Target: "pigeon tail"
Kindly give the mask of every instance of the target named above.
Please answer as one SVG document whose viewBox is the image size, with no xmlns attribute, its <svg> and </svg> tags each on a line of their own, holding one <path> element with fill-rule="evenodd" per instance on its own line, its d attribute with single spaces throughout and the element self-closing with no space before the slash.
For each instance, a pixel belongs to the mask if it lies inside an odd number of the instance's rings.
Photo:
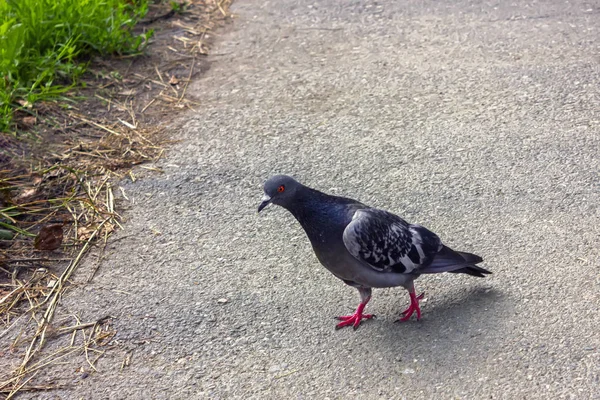
<svg viewBox="0 0 600 400">
<path fill-rule="evenodd" d="M 439 273 L 443 272 L 462 273 L 477 277 L 483 277 L 491 272 L 474 264 L 484 261 L 481 257 L 477 255 L 469 253 L 455 251 L 444 245 L 440 251 L 435 255 L 431 264 L 419 271 L 421 273 Z"/>
<path fill-rule="evenodd" d="M 484 278 L 486 274 L 491 274 L 491 272 L 485 269 L 475 265 L 467 265 L 462 268 L 457 270 L 449 271 L 447 272 L 454 273 L 463 273 L 471 276 Z"/>
<path fill-rule="evenodd" d="M 479 256 L 471 253 L 456 251 L 454 252 L 458 254 L 468 263 L 471 264 L 477 264 L 483 261 L 483 259 Z"/>
</svg>

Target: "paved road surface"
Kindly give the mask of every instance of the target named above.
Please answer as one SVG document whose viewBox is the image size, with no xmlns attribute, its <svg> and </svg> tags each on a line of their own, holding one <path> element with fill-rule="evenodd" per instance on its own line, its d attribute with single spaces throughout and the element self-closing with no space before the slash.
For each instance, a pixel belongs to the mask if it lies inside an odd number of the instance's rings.
<svg viewBox="0 0 600 400">
<path fill-rule="evenodd" d="M 173 127 L 173 136 L 181 140 L 161 163 L 166 173 L 123 185 L 131 200 L 127 229 L 112 247 L 93 284 L 66 297 L 64 312 L 78 312 L 85 321 L 107 314 L 114 315 L 120 346 L 99 361 L 99 373 L 77 380 L 76 368 L 87 365 L 82 357 L 57 367 L 55 373 L 77 382 L 72 390 L 41 395 L 49 397 L 100 399 L 233 398 L 362 399 L 600 398 L 600 175 L 600 6 L 594 2 L 391 1 L 246 1 L 235 3 L 236 22 L 220 37 L 210 70 L 191 87 L 203 105 Z M 485 280 L 447 274 L 420 278 L 416 288 L 427 292 L 422 322 L 392 323 L 409 302 L 403 289 L 376 290 L 368 309 L 380 317 L 357 330 L 334 331 L 333 316 L 352 311 L 358 302 L 357 290 L 343 285 L 318 264 L 297 222 L 280 208 L 256 215 L 263 180 L 274 173 L 287 173 L 322 190 L 352 196 L 372 205 L 386 208 L 435 230 L 452 247 L 482 254 L 494 275 Z M 131 366 L 119 371 L 126 351 L 132 351 Z"/>
</svg>

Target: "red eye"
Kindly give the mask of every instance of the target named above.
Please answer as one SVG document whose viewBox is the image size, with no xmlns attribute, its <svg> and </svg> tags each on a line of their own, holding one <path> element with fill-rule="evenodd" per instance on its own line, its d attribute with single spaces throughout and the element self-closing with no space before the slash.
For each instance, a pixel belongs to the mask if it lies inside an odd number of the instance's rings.
<svg viewBox="0 0 600 400">
<path fill-rule="evenodd" d="M 282 193 L 280 192 L 284 192 L 285 188 L 282 184 L 281 187 L 280 185 L 277 189 L 277 192 Z"/>
</svg>

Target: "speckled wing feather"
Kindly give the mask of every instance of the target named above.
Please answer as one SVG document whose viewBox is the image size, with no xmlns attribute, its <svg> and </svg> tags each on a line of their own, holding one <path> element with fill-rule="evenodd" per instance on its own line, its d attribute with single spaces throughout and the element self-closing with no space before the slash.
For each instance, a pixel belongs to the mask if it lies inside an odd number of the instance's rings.
<svg viewBox="0 0 600 400">
<path fill-rule="evenodd" d="M 356 258 L 365 262 L 375 270 L 383 272 L 408 273 L 419 273 L 419 269 L 430 264 L 435 256 L 442 248 L 442 243 L 438 236 L 420 225 L 409 224 L 399 217 L 383 210 L 368 208 L 356 211 L 351 221 L 345 229 L 343 235 L 343 242 L 350 253 Z"/>
</svg>

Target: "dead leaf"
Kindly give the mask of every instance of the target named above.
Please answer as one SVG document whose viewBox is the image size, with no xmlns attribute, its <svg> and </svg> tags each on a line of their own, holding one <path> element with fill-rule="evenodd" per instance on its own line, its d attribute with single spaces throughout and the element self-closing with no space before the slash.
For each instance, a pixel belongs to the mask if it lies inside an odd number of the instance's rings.
<svg viewBox="0 0 600 400">
<path fill-rule="evenodd" d="M 21 99 L 17 99 L 19 100 L 16 100 L 22 107 L 30 109 L 32 107 L 32 103 L 29 102 L 29 101 Z"/>
<path fill-rule="evenodd" d="M 126 89 L 128 90 L 124 90 L 118 93 L 119 95 L 128 96 L 132 96 L 136 94 L 136 90 L 132 89 Z"/>
<path fill-rule="evenodd" d="M 17 203 L 21 203 L 25 202 L 30 198 L 34 196 L 36 192 L 36 188 L 30 188 L 23 190 L 16 198 Z"/>
<path fill-rule="evenodd" d="M 97 224 L 92 224 L 88 226 L 81 226 L 77 228 L 77 238 L 80 240 L 88 240 L 97 228 Z"/>
<path fill-rule="evenodd" d="M 44 250 L 51 251 L 59 248 L 62 243 L 63 239 L 63 224 L 52 224 L 43 226 L 38 234 L 34 240 L 34 247 L 39 250 Z"/>
<path fill-rule="evenodd" d="M 179 79 L 174 75 L 170 77 L 169 84 L 174 85 L 180 84 L 178 83 L 180 82 Z"/>
<path fill-rule="evenodd" d="M 37 121 L 37 118 L 34 116 L 25 116 L 27 117 L 23 117 L 21 121 L 24 125 L 28 126 L 32 126 L 36 125 Z"/>
</svg>

